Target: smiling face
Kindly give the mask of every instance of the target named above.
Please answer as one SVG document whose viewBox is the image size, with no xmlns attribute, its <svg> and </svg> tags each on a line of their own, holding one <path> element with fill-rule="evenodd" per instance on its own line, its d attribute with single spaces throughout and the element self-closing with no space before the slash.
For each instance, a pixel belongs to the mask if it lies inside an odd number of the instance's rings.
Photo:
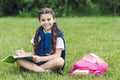
<svg viewBox="0 0 120 80">
<path fill-rule="evenodd" d="M 55 20 L 52 15 L 53 14 L 48 13 L 46 14 L 41 14 L 40 17 L 40 21 L 41 25 L 44 29 L 47 33 L 50 29 L 51 30 L 52 27 L 55 22 Z"/>
</svg>

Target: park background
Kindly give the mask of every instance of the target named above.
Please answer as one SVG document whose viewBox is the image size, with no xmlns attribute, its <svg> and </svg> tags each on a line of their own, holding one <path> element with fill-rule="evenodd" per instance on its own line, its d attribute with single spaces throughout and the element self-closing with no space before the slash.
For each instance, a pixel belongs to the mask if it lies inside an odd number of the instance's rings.
<svg viewBox="0 0 120 80">
<path fill-rule="evenodd" d="M 91 16 L 100 15 L 104 16 L 107 15 L 105 16 L 111 15 L 113 16 L 120 15 L 120 0 L 0 0 L 0 16 L 12 16 L 29 17 L 35 17 L 37 16 L 36 12 L 37 13 L 39 9 L 46 7 L 50 7 L 51 8 L 56 12 L 56 16 L 58 17 L 73 16 L 89 16 L 93 15 Z"/>
<path fill-rule="evenodd" d="M 43 73 L 25 72 L 21 72 L 16 64 L 0 63 L 0 80 L 120 80 L 120 58 L 120 36 L 119 38 L 120 32 L 120 0 L 0 0 L 0 60 L 9 55 L 14 55 L 16 50 L 19 49 L 23 48 L 26 52 L 30 52 L 32 48 L 30 41 L 35 32 L 35 31 L 39 25 L 39 20 L 38 22 L 37 14 L 38 10 L 43 8 L 45 7 L 49 7 L 53 9 L 55 11 L 56 17 L 57 22 L 64 33 L 65 38 L 66 42 L 66 48 L 67 52 L 66 59 L 66 64 L 64 72 L 64 76 L 60 76 L 56 74 L 52 73 Z M 87 75 L 87 76 L 71 78 L 69 74 L 71 71 L 74 62 L 82 58 L 86 53 L 94 53 L 104 59 L 109 64 L 109 68 L 107 72 L 103 74 L 101 78 L 94 76 Z"/>
</svg>

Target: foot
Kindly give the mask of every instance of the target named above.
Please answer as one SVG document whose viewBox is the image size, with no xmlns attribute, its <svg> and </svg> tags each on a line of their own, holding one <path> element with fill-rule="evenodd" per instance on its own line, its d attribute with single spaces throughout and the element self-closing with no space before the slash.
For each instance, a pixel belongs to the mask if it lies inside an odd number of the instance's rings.
<svg viewBox="0 0 120 80">
<path fill-rule="evenodd" d="M 59 75 L 63 75 L 63 70 L 61 68 L 57 68 L 59 69 L 52 70 L 53 72 L 59 74 Z"/>
</svg>

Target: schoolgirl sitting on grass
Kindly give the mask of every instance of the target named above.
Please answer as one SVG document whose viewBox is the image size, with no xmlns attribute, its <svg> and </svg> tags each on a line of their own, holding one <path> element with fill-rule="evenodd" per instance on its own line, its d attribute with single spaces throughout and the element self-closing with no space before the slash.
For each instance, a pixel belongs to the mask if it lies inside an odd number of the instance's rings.
<svg viewBox="0 0 120 80">
<path fill-rule="evenodd" d="M 35 35 L 32 39 L 31 41 L 33 46 L 32 52 L 29 53 L 34 56 L 31 57 L 33 58 L 21 59 L 17 59 L 17 64 L 22 68 L 30 71 L 39 72 L 43 72 L 47 70 L 52 70 L 57 72 L 61 74 L 62 74 L 62 70 L 64 69 L 65 61 L 65 54 L 66 56 L 65 49 L 65 42 L 64 37 L 62 32 L 59 28 L 57 24 L 55 19 L 55 15 L 53 10 L 49 8 L 45 8 L 41 10 L 38 13 L 38 15 L 39 21 L 41 25 L 36 31 Z M 27 53 L 25 51 L 21 49 L 22 50 L 16 50 L 17 55 L 23 55 Z"/>
</svg>

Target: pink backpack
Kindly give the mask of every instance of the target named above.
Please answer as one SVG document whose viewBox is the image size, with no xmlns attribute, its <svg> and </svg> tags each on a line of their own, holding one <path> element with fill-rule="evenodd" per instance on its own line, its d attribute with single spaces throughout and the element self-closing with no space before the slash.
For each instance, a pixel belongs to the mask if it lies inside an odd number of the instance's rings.
<svg viewBox="0 0 120 80">
<path fill-rule="evenodd" d="M 100 77 L 102 73 L 106 72 L 106 71 L 108 68 L 108 63 L 106 62 L 102 59 L 94 54 L 86 54 L 83 58 L 78 61 L 74 63 L 74 65 L 72 69 L 72 73 L 70 73 L 70 76 L 73 77 L 74 75 L 73 71 L 74 72 L 76 70 L 89 70 L 89 74 L 95 75 L 99 77 Z"/>
</svg>

